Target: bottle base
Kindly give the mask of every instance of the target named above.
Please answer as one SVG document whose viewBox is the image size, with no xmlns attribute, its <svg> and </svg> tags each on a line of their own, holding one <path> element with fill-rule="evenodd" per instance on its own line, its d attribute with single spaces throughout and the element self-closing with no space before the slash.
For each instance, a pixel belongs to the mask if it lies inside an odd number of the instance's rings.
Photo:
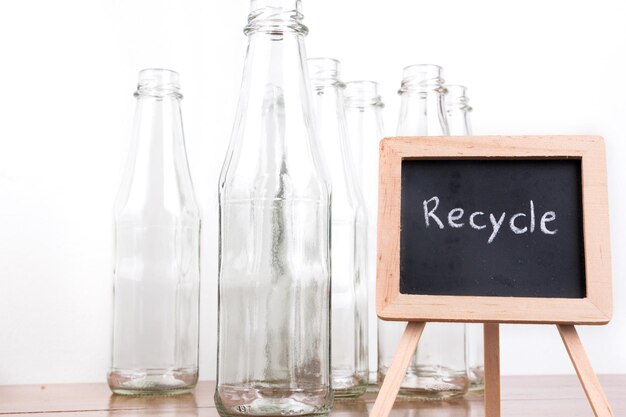
<svg viewBox="0 0 626 417">
<path fill-rule="evenodd" d="M 475 393 L 480 393 L 484 391 L 484 366 L 479 366 L 470 368 L 469 372 L 470 382 L 469 391 Z"/>
<path fill-rule="evenodd" d="M 409 372 L 405 377 L 398 393 L 398 397 L 423 400 L 444 400 L 456 398 L 464 396 L 468 391 L 469 385 L 469 381 L 465 373 L 457 373 L 450 371 L 433 370 L 423 367 L 420 373 Z M 385 375 L 384 373 L 379 373 L 379 383 L 382 385 Z"/>
<path fill-rule="evenodd" d="M 378 383 L 374 383 L 370 382 L 367 387 L 366 392 L 369 393 L 378 393 L 380 390 L 380 386 Z"/>
<path fill-rule="evenodd" d="M 328 388 L 304 389 L 292 389 L 265 384 L 246 384 L 241 386 L 227 385 L 218 386 L 215 395 L 215 405 L 220 416 L 225 417 L 259 416 L 270 417 L 297 416 L 298 417 L 328 415 L 332 402 Z"/>
<path fill-rule="evenodd" d="M 398 396 L 402 398 L 423 400 L 427 401 L 431 400 L 436 401 L 445 400 L 463 397 L 467 392 L 467 390 L 446 390 L 430 389 L 426 389 L 414 388 L 416 389 L 401 388 L 398 394 Z"/>
<path fill-rule="evenodd" d="M 472 382 L 469 387 L 468 392 L 470 392 L 480 394 L 484 392 L 484 382 L 475 382 L 477 383 Z"/>
<path fill-rule="evenodd" d="M 192 392 L 198 380 L 198 373 L 197 369 L 190 369 L 155 369 L 141 370 L 115 369 L 110 371 L 107 377 L 107 381 L 112 392 L 116 394 L 130 396 L 168 396 L 186 394 Z"/>
<path fill-rule="evenodd" d="M 332 388 L 335 399 L 347 399 L 359 397 L 365 393 L 367 389 L 367 375 L 352 374 L 343 376 L 344 375 L 337 375 L 337 372 L 333 371 L 332 384 Z"/>
</svg>

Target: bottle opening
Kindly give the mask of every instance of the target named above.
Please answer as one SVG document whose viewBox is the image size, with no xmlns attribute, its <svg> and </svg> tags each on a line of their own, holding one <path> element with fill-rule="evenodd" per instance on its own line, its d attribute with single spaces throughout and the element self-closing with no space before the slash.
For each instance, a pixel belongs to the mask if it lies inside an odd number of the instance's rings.
<svg viewBox="0 0 626 417">
<path fill-rule="evenodd" d="M 308 34 L 308 28 L 302 24 L 301 0 L 251 0 L 251 9 L 248 19 L 248 24 L 244 29 L 245 34 L 259 33 L 280 34 L 286 32 L 293 32 L 304 35 Z"/>
<path fill-rule="evenodd" d="M 445 81 L 442 76 L 443 74 L 443 70 L 440 66 L 432 64 L 417 64 L 405 67 L 403 71 L 403 77 L 400 89 L 397 93 L 401 94 L 405 92 L 421 92 L 434 91 L 442 94 L 446 94 L 446 90 L 444 85 Z"/>
<path fill-rule="evenodd" d="M 369 105 L 369 106 L 384 107 L 384 105 L 378 91 L 378 83 L 374 81 L 369 81 L 365 80 L 363 81 L 353 81 L 345 83 L 344 97 L 346 106 L 350 106 L 361 107 Z"/>
<path fill-rule="evenodd" d="M 331 58 L 311 58 L 307 60 L 307 64 L 311 81 L 313 87 L 319 87 L 330 86 L 344 88 L 345 84 L 339 80 L 341 68 L 341 64 L 338 60 Z"/>
<path fill-rule="evenodd" d="M 135 95 L 141 95 L 159 97 L 170 95 L 174 95 L 178 98 L 182 98 L 180 91 L 179 74 L 173 70 L 156 68 L 152 68 L 139 71 L 139 79 Z"/>
</svg>

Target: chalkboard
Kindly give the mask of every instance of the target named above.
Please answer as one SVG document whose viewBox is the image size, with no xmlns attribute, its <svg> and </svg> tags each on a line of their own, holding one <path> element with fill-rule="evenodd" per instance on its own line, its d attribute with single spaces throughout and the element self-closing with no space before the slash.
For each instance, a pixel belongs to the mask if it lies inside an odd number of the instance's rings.
<svg viewBox="0 0 626 417">
<path fill-rule="evenodd" d="M 582 209 L 581 160 L 526 160 L 425 160 L 402 161 L 401 200 L 400 292 L 405 294 L 585 298 L 585 272 Z"/>
<path fill-rule="evenodd" d="M 399 137 L 382 139 L 380 147 L 377 279 L 377 315 L 384 320 L 582 324 L 605 324 L 612 315 L 609 226 L 605 152 L 603 139 L 595 136 L 526 136 L 512 137 L 495 136 L 491 137 Z"/>
</svg>

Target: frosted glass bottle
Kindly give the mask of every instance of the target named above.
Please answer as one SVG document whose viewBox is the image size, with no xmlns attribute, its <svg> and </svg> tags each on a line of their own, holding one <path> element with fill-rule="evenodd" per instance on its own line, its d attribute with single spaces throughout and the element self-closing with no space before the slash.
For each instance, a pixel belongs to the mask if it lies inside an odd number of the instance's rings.
<svg viewBox="0 0 626 417">
<path fill-rule="evenodd" d="M 344 85 L 340 79 L 340 62 L 329 58 L 312 58 L 307 61 L 312 84 L 316 114 L 316 125 L 322 157 L 327 168 L 332 187 L 331 264 L 332 287 L 331 296 L 331 343 L 333 347 L 331 354 L 332 384 L 335 397 L 358 397 L 366 391 L 368 380 L 367 309 L 367 284 L 365 274 L 365 260 L 367 245 L 367 223 L 364 205 L 359 185 L 355 178 L 352 157 L 348 143 L 343 96 Z"/>
<path fill-rule="evenodd" d="M 133 134 L 126 169 L 115 205 L 115 255 L 113 340 L 112 363 L 107 382 L 114 393 L 129 395 L 169 395 L 189 392 L 196 384 L 198 376 L 199 274 L 199 247 L 200 217 L 187 164 L 181 115 L 178 73 L 163 69 L 148 69 L 140 72 L 138 86 L 135 96 L 137 100 Z"/>
<path fill-rule="evenodd" d="M 308 31 L 303 24 L 299 0 L 252 0 L 248 24 L 244 31 L 249 39 L 237 112 L 228 149 L 219 181 L 219 203 L 218 356 L 215 404 L 221 416 L 303 416 L 329 413 L 333 398 L 330 381 L 330 185 L 321 164 L 312 115 L 311 88 L 305 62 L 304 38 Z"/>
<path fill-rule="evenodd" d="M 464 395 L 467 391 L 469 384 L 467 373 L 465 350 L 465 325 L 456 323 L 428 323 L 418 345 L 416 353 L 412 359 L 400 389 L 400 395 L 432 399 L 442 399 Z M 441 67 L 434 65 L 413 65 L 405 68 L 399 94 L 401 98 L 400 112 L 397 130 L 397 136 L 447 136 L 449 133 L 444 100 L 446 92 Z M 379 326 L 379 376 L 381 383 L 390 365 L 404 327 L 405 323 L 380 321 Z"/>
<path fill-rule="evenodd" d="M 473 110 L 469 103 L 469 98 L 467 94 L 467 88 L 460 85 L 446 85 L 447 93 L 445 101 L 446 105 L 447 117 L 451 136 L 467 136 L 472 135 L 470 119 L 470 114 Z M 468 376 L 470 380 L 470 391 L 480 392 L 484 390 L 484 348 L 483 325 L 475 323 L 466 324 L 466 353 L 468 365 Z"/>
<path fill-rule="evenodd" d="M 367 235 L 366 265 L 368 293 L 368 341 L 369 363 L 369 383 L 374 391 L 377 384 L 378 351 L 377 346 L 378 319 L 376 313 L 376 250 L 377 228 L 379 143 L 384 135 L 382 112 L 384 106 L 378 91 L 378 84 L 373 81 L 348 81 L 344 90 L 344 101 L 348 131 L 349 145 L 356 173 L 355 177 L 359 181 L 365 206 L 368 227 Z"/>
</svg>

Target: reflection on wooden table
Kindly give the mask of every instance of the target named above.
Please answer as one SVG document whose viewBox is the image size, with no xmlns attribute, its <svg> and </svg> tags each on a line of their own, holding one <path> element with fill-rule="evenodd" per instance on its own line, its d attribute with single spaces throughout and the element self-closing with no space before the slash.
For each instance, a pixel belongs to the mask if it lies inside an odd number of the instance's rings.
<svg viewBox="0 0 626 417">
<path fill-rule="evenodd" d="M 193 394 L 170 397 L 128 397 L 112 395 L 106 384 L 64 384 L 42 385 L 0 386 L 0 415 L 18 417 L 188 417 L 218 417 L 213 400 L 214 382 L 200 382 Z M 504 417 L 594 417 L 576 376 L 535 376 L 531 377 L 503 377 L 502 409 Z M 390 417 L 483 417 L 483 405 L 481 396 L 470 394 L 464 398 L 446 401 L 424 401 L 398 398 Z M 626 375 L 613 375 L 599 377 L 616 416 L 626 416 Z M 368 393 L 359 400 L 336 400 L 330 417 L 367 417 L 376 397 L 376 393 Z"/>
</svg>

